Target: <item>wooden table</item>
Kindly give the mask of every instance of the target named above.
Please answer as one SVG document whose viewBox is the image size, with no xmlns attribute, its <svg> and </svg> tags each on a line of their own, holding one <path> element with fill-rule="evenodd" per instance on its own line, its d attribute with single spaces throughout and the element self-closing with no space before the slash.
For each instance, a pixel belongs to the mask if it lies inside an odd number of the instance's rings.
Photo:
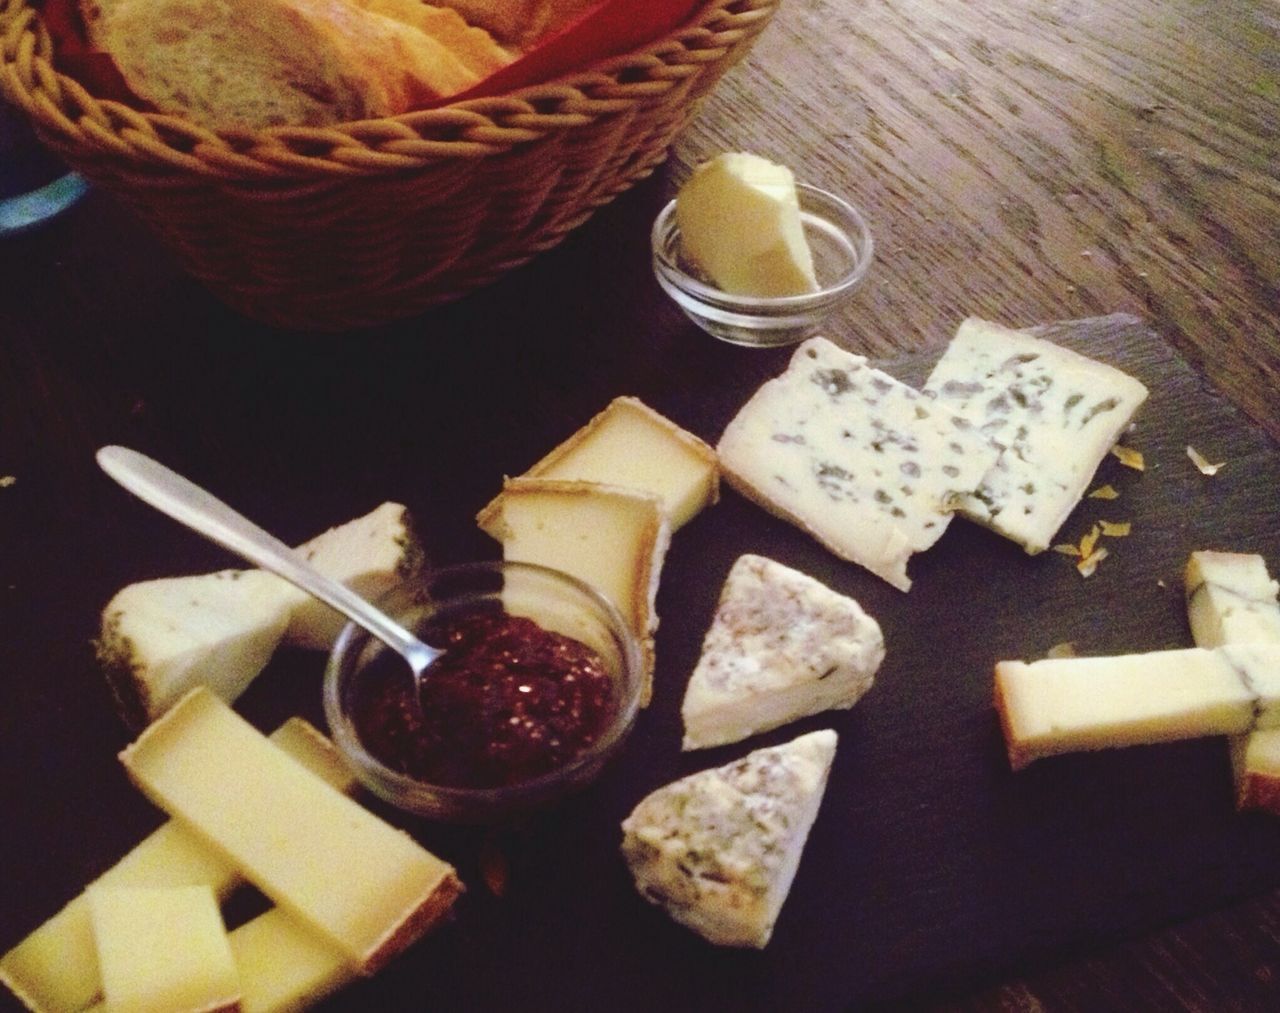
<svg viewBox="0 0 1280 1013">
<path fill-rule="evenodd" d="M 101 604 L 118 585 L 146 576 L 226 565 L 224 557 L 119 496 L 91 466 L 93 449 L 106 442 L 133 443 L 211 486 L 269 527 L 298 540 L 381 499 L 404 495 L 447 540 L 430 547 L 443 562 L 489 551 L 460 515 L 484 502 L 493 480 L 537 457 L 545 432 L 567 432 L 609 395 L 678 386 L 685 396 L 740 361 L 738 350 L 712 347 L 664 300 L 648 272 L 647 223 L 691 165 L 722 149 L 750 149 L 794 166 L 803 179 L 846 194 L 866 210 L 878 241 L 869 283 L 828 333 L 871 356 L 940 346 L 968 313 L 1018 325 L 1128 311 L 1142 317 L 1275 440 L 1280 434 L 1280 10 L 1266 0 L 946 3 L 921 0 L 792 0 L 749 57 L 702 107 L 663 171 L 606 209 L 562 246 L 485 291 L 412 321 L 354 335 L 284 335 L 235 316 L 188 280 L 123 210 L 99 192 L 45 230 L 0 243 L 0 470 L 17 481 L 0 490 L 0 662 L 11 704 L 0 715 L 4 812 L 47 812 L 61 832 L 5 825 L 6 889 L 22 891 L 23 925 L 4 920 L 1 948 L 127 845 L 149 817 L 108 775 L 86 773 L 82 792 L 49 801 L 39 795 L 42 777 L 66 786 L 62 755 L 107 757 L 128 739 L 120 726 L 78 712 L 111 707 L 86 651 Z M 1280 1007 L 1280 893 L 1244 900 L 1149 936 L 1061 954 L 1062 963 L 1011 968 L 1005 981 L 978 983 L 975 995 L 930 999 L 953 1009 L 1260 1009 Z M 471 466 L 469 445 L 497 445 L 497 434 L 451 430 L 451 399 L 511 396 L 536 381 L 539 424 L 508 436 L 504 460 Z M 390 464 L 421 460 L 422 475 L 392 474 Z"/>
</svg>

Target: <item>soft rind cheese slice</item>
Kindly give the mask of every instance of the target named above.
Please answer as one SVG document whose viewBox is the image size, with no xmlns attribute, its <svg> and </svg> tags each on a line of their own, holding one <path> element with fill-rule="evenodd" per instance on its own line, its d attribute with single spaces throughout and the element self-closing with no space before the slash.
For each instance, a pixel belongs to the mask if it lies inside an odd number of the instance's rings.
<svg viewBox="0 0 1280 1013">
<path fill-rule="evenodd" d="M 798 295 L 818 290 L 811 251 L 805 237 L 794 176 L 790 169 L 753 154 L 729 151 L 698 166 L 677 194 L 675 216 L 681 235 L 682 252 L 709 278 L 713 285 L 728 293 L 759 297 Z"/>
<path fill-rule="evenodd" d="M 718 464 L 714 449 L 634 397 L 618 397 L 580 429 L 531 467 L 523 477 L 592 482 L 649 492 L 661 497 L 663 510 L 673 533 L 718 498 L 719 480 Z M 482 528 L 488 527 L 487 515 L 497 507 L 493 502 L 480 513 L 478 522 Z"/>
<path fill-rule="evenodd" d="M 869 366 L 865 358 L 846 352 L 820 336 L 800 344 L 784 374 L 762 385 L 727 427 L 717 447 L 725 480 L 744 495 L 810 533 L 840 557 L 858 563 L 903 591 L 911 587 L 906 565 L 911 555 L 935 544 L 952 518 L 950 503 L 958 494 L 973 491 L 992 465 L 997 453 L 969 424 L 896 379 Z"/>
<path fill-rule="evenodd" d="M 1240 734 L 1255 726 L 1255 711 L 1271 712 L 1277 704 L 1276 684 L 1255 655 L 1192 648 L 1113 657 L 1087 657 L 999 662 L 995 669 L 995 704 L 1000 716 L 1011 767 L 1018 770 L 1037 759 L 1070 752 L 1153 743 L 1206 736 Z"/>
<path fill-rule="evenodd" d="M 291 615 L 292 589 L 275 576 L 262 571 L 228 570 L 206 575 L 157 579 L 129 585 L 113 597 L 104 610 L 96 652 L 127 724 L 136 728 L 160 716 L 194 685 L 207 685 L 225 699 L 234 700 L 265 667 L 281 640 Z"/>
<path fill-rule="evenodd" d="M 1280 583 L 1270 577 L 1264 559 L 1259 555 L 1205 550 L 1191 553 L 1185 573 L 1185 589 L 1189 621 L 1196 646 L 1213 647 L 1230 643 L 1280 643 Z"/>
<path fill-rule="evenodd" d="M 824 792 L 837 743 L 833 730 L 812 732 L 783 745 L 756 750 L 736 762 L 690 775 L 655 791 L 641 801 L 623 823 L 622 852 L 642 896 L 714 944 L 749 947 L 765 947 L 789 891 Z"/>
<path fill-rule="evenodd" d="M 923 388 L 942 408 L 969 419 L 1000 453 L 995 464 L 975 491 L 957 496 L 956 505 L 965 516 L 1022 545 L 1030 554 L 1044 551 L 1083 495 L 1098 466 L 1147 397 L 1146 386 L 1119 370 L 1031 335 L 971 317 L 963 322 Z"/>
<path fill-rule="evenodd" d="M 83 892 L 0 958 L 0 980 L 29 1008 L 48 1013 L 75 1013 L 88 1007 L 100 993 L 101 985 L 86 897 Z M 180 822 L 170 820 L 154 831 L 90 885 L 106 887 L 168 887 L 207 885 L 223 901 L 244 880 L 236 867 Z M 269 736 L 272 744 L 344 794 L 352 793 L 356 780 L 332 743 L 302 718 L 291 718 Z"/>
<path fill-rule="evenodd" d="M 653 661 L 653 636 L 657 627 L 656 596 L 661 570 L 670 541 L 670 528 L 657 495 L 598 483 L 531 478 L 508 479 L 501 495 L 478 519 L 483 530 L 502 543 L 504 560 L 538 564 L 570 574 L 598 590 L 618 608 L 640 641 L 646 668 L 646 687 L 642 701 L 649 702 Z"/>
<path fill-rule="evenodd" d="M 851 708 L 869 689 L 886 652 L 880 626 L 852 599 L 837 593 L 811 577 L 760 555 L 745 554 L 735 562 L 725 582 L 715 616 L 703 642 L 701 656 L 689 681 L 681 711 L 684 727 L 684 750 L 722 745 L 824 710 Z"/>
<path fill-rule="evenodd" d="M 357 969 L 370 974 L 414 941 L 448 910 L 461 888 L 451 867 L 289 758 L 203 686 L 190 692 L 120 755 L 131 778 L 156 805 L 183 822 L 232 863 L 269 898 L 335 946 Z"/>
<path fill-rule="evenodd" d="M 105 999 L 104 1008 L 111 1013 L 210 1013 L 239 1009 L 241 986 L 215 895 L 207 885 L 159 888 L 93 886 L 87 893 Z"/>
</svg>

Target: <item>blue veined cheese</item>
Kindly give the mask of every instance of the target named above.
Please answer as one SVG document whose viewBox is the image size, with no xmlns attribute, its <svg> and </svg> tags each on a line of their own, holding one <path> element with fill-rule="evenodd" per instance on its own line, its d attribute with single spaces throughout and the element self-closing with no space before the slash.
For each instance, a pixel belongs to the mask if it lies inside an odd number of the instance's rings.
<svg viewBox="0 0 1280 1013">
<path fill-rule="evenodd" d="M 838 556 L 856 562 L 905 592 L 912 584 L 905 570 L 910 556 L 935 544 L 952 518 L 948 503 L 958 494 L 972 492 L 996 460 L 996 452 L 970 424 L 898 380 L 869 366 L 866 360 L 818 336 L 798 346 L 785 373 L 761 386 L 728 426 L 717 447 L 725 479 L 741 493 L 810 533 Z"/>
<path fill-rule="evenodd" d="M 1265 562 L 1260 555 L 1205 550 L 1191 553 L 1186 570 L 1185 583 L 1188 616 L 1195 642 L 1199 647 L 1213 647 L 1230 643 L 1280 643 L 1280 584 L 1269 576 Z"/>
<path fill-rule="evenodd" d="M 923 388 L 942 406 L 969 419 L 998 452 L 996 464 L 972 493 L 957 497 L 956 506 L 963 514 L 1023 546 L 1030 554 L 1043 551 L 1082 497 L 1098 466 L 1148 395 L 1145 385 L 1119 370 L 1034 336 L 971 317 L 963 322 Z"/>
<path fill-rule="evenodd" d="M 836 732 L 824 730 L 803 735 L 783 745 L 753 751 L 739 761 L 687 776 L 646 796 L 623 823 L 623 854 L 643 898 L 663 908 L 673 919 L 718 945 L 765 947 L 796 873 L 805 842 L 820 805 L 837 744 Z"/>
<path fill-rule="evenodd" d="M 850 708 L 871 688 L 874 676 L 886 653 L 881 627 L 852 599 L 837 593 L 808 575 L 761 556 L 746 553 L 735 562 L 724 584 L 718 608 L 703 643 L 701 655 L 688 684 L 681 711 L 684 727 L 684 750 L 727 744 L 824 710 Z"/>
</svg>

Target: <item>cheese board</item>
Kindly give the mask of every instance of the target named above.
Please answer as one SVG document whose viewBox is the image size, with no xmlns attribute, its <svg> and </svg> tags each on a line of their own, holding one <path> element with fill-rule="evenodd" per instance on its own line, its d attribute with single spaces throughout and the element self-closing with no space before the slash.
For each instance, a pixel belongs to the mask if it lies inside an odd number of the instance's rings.
<svg viewBox="0 0 1280 1013">
<path fill-rule="evenodd" d="M 958 519 L 935 546 L 911 560 L 911 592 L 898 591 L 730 490 L 674 535 L 659 584 L 654 695 L 621 754 L 599 782 L 550 813 L 499 830 L 414 822 L 367 798 L 366 804 L 456 866 L 467 889 L 451 920 L 379 973 L 330 998 L 323 1009 L 502 1009 L 518 994 L 524 1009 L 830 1010 L 880 1003 L 922 1003 L 1280 885 L 1280 818 L 1234 812 L 1226 741 L 1211 739 L 1051 758 L 1011 772 L 992 701 L 992 668 L 999 659 L 1034 659 L 1067 642 L 1080 654 L 1121 654 L 1192 646 L 1180 579 L 1190 551 L 1211 548 L 1257 553 L 1280 567 L 1280 450 L 1219 397 L 1140 319 L 1116 316 L 1045 326 L 1040 335 L 1120 368 L 1146 384 L 1151 395 L 1123 442 L 1144 454 L 1143 472 L 1108 457 L 1095 479 L 1120 493 L 1115 500 L 1084 499 L 1057 538 L 1075 543 L 1100 519 L 1132 525 L 1090 578 L 1054 551 L 1033 556 L 981 527 Z M 131 788 L 113 756 L 128 741 L 88 647 L 98 617 L 85 602 L 106 602 L 122 582 L 228 564 L 148 510 L 83 479 L 112 509 L 75 530 L 34 527 L 58 487 L 42 485 L 15 518 L 58 546 L 56 558 L 86 560 L 71 612 L 50 618 L 64 579 L 32 571 L 11 578 L 33 594 L 9 614 L 0 742 L 4 810 L 23 832 L 2 835 L 0 855 L 22 886 L 2 908 L 0 952 L 17 942 L 161 820 Z M 825 727 L 840 737 L 826 795 L 772 939 L 762 952 L 713 948 L 639 897 L 619 853 L 622 820 L 645 794 L 677 778 Z M 680 702 L 727 573 L 742 553 L 761 553 L 854 598 L 882 626 L 887 654 L 871 689 L 852 710 L 820 714 L 732 745 L 681 753 Z M 483 401 L 467 381 L 429 404 L 407 379 L 387 382 L 384 398 L 352 409 L 367 429 L 417 408 L 417 428 L 338 489 L 316 489 L 303 507 L 266 504 L 263 522 L 300 540 L 336 518 L 347 497 L 400 498 L 417 517 L 432 559 L 444 563 L 499 554 L 472 520 L 509 474 L 517 475 L 604 405 L 598 390 L 522 383 L 518 362 L 492 364 Z M 787 351 L 751 352 L 692 344 L 679 370 L 615 368 L 647 404 L 712 443 L 759 384 L 784 369 Z M 319 688 L 321 655 L 284 649 L 236 706 L 263 730 L 299 713 L 323 727 Z M 937 358 L 935 350 L 875 364 L 903 382 L 920 386 Z M 234 898 L 227 919 L 247 918 L 264 903 L 249 891 Z M 1189 445 L 1223 467 L 1206 476 L 1187 455 Z M 455 366 L 483 349 L 443 355 Z"/>
</svg>

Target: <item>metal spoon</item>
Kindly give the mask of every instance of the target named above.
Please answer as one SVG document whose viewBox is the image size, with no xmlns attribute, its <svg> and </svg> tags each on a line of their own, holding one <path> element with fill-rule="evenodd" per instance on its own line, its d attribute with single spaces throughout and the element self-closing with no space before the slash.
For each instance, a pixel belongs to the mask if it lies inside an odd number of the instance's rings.
<svg viewBox="0 0 1280 1013">
<path fill-rule="evenodd" d="M 121 446 L 106 446 L 97 451 L 96 460 L 107 474 L 132 493 L 160 511 L 252 563 L 279 576 L 338 611 L 399 653 L 412 669 L 420 700 L 425 671 L 443 652 L 423 642 L 360 596 L 311 567 L 297 552 L 200 487 L 147 456 Z"/>
</svg>

